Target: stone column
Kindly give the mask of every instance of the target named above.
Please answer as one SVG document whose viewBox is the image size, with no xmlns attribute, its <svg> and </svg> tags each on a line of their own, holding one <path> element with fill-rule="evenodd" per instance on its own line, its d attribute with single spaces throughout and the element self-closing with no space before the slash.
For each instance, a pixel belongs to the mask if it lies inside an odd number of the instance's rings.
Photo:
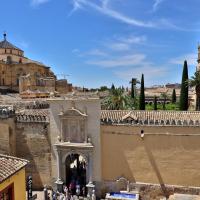
<svg viewBox="0 0 200 200">
<path fill-rule="evenodd" d="M 95 186 L 93 183 L 93 162 L 92 155 L 91 151 L 88 155 L 88 170 L 87 168 L 88 172 L 89 182 L 86 186 L 88 188 L 88 192 L 87 196 L 90 197 L 92 196 L 92 191 L 94 190 Z"/>
<path fill-rule="evenodd" d="M 58 177 L 55 183 L 56 183 L 57 187 L 57 190 L 60 192 L 62 192 L 63 188 L 63 182 L 61 178 L 61 163 L 62 165 L 61 158 L 61 151 L 57 149 L 57 171 Z"/>
</svg>

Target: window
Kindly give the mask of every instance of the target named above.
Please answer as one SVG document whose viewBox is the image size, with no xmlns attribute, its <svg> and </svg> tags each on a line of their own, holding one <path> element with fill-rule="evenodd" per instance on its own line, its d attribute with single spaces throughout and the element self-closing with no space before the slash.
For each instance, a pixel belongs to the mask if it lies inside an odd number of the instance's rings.
<svg viewBox="0 0 200 200">
<path fill-rule="evenodd" d="M 11 56 L 7 56 L 7 63 L 10 64 L 12 63 L 12 57 Z"/>
<path fill-rule="evenodd" d="M 7 188 L 3 189 L 5 190 L 0 191 L 0 200 L 14 200 L 14 184 L 9 185 Z"/>
</svg>

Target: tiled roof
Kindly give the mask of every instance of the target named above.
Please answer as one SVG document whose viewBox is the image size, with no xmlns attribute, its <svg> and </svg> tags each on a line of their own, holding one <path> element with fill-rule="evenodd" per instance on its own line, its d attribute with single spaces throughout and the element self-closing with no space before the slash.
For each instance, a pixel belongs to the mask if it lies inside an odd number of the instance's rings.
<svg viewBox="0 0 200 200">
<path fill-rule="evenodd" d="M 0 48 L 7 49 L 15 49 L 21 51 L 22 51 L 22 50 L 12 44 L 5 39 L 6 40 L 1 41 L 0 44 Z"/>
<path fill-rule="evenodd" d="M 114 110 L 102 110 L 101 113 L 101 123 L 104 124 L 123 124 L 138 125 L 169 126 L 200 126 L 200 112 L 194 111 L 142 111 Z"/>
<path fill-rule="evenodd" d="M 28 163 L 28 161 L 26 160 L 14 157 L 1 154 L 0 155 L 0 183 L 7 179 L 8 178 L 13 175 L 21 169 L 25 167 Z"/>
<path fill-rule="evenodd" d="M 16 113 L 16 118 L 17 122 L 41 122 L 39 123 L 44 122 L 49 122 L 49 110 L 47 109 L 24 109 L 26 110 L 21 110 L 21 111 Z"/>
</svg>

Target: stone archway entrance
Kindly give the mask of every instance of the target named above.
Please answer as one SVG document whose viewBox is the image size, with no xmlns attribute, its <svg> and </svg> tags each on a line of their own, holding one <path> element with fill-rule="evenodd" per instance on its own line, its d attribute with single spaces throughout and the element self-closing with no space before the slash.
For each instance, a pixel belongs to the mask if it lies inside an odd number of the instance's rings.
<svg viewBox="0 0 200 200">
<path fill-rule="evenodd" d="M 76 144 L 78 143 L 59 142 L 61 143 L 56 143 L 54 146 L 56 151 L 57 157 L 57 169 L 58 171 L 56 184 L 59 191 L 63 190 L 62 189 L 63 184 L 69 185 L 72 181 L 73 181 L 75 185 L 77 181 L 82 184 L 82 187 L 86 186 L 86 188 L 88 184 L 93 182 L 93 157 L 92 155 L 94 146 L 90 143 L 82 143 Z"/>
<path fill-rule="evenodd" d="M 85 192 L 86 184 L 86 172 L 87 168 L 86 165 L 86 161 L 82 155 L 75 153 L 71 153 L 73 154 L 69 154 L 66 158 L 65 165 L 66 174 L 65 172 L 66 177 L 65 182 L 66 185 L 71 191 L 73 195 L 74 193 L 75 195 L 76 191 L 77 186 L 80 190 L 81 195 L 85 195 L 86 191 Z"/>
</svg>

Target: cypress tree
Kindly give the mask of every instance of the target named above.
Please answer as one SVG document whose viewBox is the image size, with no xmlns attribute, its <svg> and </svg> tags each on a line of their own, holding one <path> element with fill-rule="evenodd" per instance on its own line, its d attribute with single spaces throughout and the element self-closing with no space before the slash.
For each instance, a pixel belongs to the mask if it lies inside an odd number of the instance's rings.
<svg viewBox="0 0 200 200">
<path fill-rule="evenodd" d="M 115 90 L 115 88 L 114 84 L 112 84 L 111 89 L 111 90 Z"/>
<path fill-rule="evenodd" d="M 154 110 L 157 110 L 157 98 L 158 97 L 154 96 Z"/>
<path fill-rule="evenodd" d="M 175 89 L 173 89 L 172 96 L 172 103 L 176 103 L 176 93 Z"/>
<path fill-rule="evenodd" d="M 188 108 L 188 81 L 187 83 L 188 79 L 188 69 L 187 62 L 185 59 L 184 63 L 182 76 L 181 91 L 180 96 L 179 109 L 183 111 L 186 111 Z"/>
<path fill-rule="evenodd" d="M 139 110 L 145 110 L 145 100 L 144 85 L 144 76 L 142 73 L 141 82 L 140 94 L 139 101 Z"/>
<path fill-rule="evenodd" d="M 134 86 L 134 79 L 132 77 L 131 84 L 131 96 L 134 100 L 135 95 Z"/>
</svg>

